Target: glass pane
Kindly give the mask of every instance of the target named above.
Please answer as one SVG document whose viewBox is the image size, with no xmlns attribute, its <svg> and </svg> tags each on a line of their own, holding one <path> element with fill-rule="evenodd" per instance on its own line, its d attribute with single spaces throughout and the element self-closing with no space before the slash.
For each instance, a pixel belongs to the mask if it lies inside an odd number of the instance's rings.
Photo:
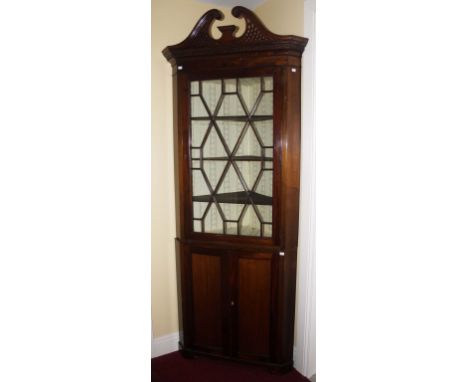
<svg viewBox="0 0 468 382">
<path fill-rule="evenodd" d="M 206 109 L 202 102 L 201 98 L 198 96 L 192 96 L 191 99 L 191 116 L 194 117 L 208 117 L 208 114 Z"/>
<path fill-rule="evenodd" d="M 236 93 L 237 91 L 237 80 L 235 79 L 225 79 L 224 82 L 225 89 L 223 90 L 227 93 Z"/>
<path fill-rule="evenodd" d="M 213 80 L 211 81 L 202 81 L 202 95 L 204 99 L 207 104 L 211 114 L 213 114 L 220 99 L 222 87 L 222 83 L 221 80 Z"/>
<path fill-rule="evenodd" d="M 202 218 L 205 212 L 208 205 L 208 202 L 193 202 L 193 217 L 196 218 Z"/>
<path fill-rule="evenodd" d="M 223 232 L 223 221 L 221 217 L 215 204 L 213 202 L 209 208 L 208 212 L 204 220 L 205 228 L 205 232 L 209 233 L 213 233 L 222 234 Z"/>
<path fill-rule="evenodd" d="M 207 160 L 203 161 L 203 167 L 209 181 L 213 190 L 215 189 L 226 166 L 228 162 L 226 161 L 205 161 Z"/>
<path fill-rule="evenodd" d="M 266 237 L 272 237 L 272 225 L 268 224 L 265 224 L 264 227 L 264 231 L 263 236 Z"/>
<path fill-rule="evenodd" d="M 196 148 L 192 148 L 191 153 L 192 160 L 193 159 L 200 159 L 200 149 Z"/>
<path fill-rule="evenodd" d="M 201 220 L 200 222 L 200 220 L 194 220 L 194 232 L 202 232 Z"/>
<path fill-rule="evenodd" d="M 264 84 L 264 89 L 265 91 L 269 91 L 273 90 L 273 78 L 271 77 L 265 77 L 263 78 Z"/>
<path fill-rule="evenodd" d="M 270 120 L 260 121 L 256 121 L 255 120 L 254 125 L 261 139 L 263 145 L 266 146 L 273 146 L 273 121 L 272 119 Z"/>
<path fill-rule="evenodd" d="M 272 197 L 273 183 L 273 172 L 271 171 L 262 171 L 260 181 L 255 191 L 260 194 Z"/>
<path fill-rule="evenodd" d="M 231 153 L 234 148 L 245 125 L 245 122 L 233 121 L 227 121 L 217 120 L 216 122 L 225 141 Z"/>
<path fill-rule="evenodd" d="M 239 84 L 240 89 L 239 90 L 240 95 L 247 107 L 249 114 L 253 111 L 252 109 L 260 94 L 261 88 L 261 78 L 244 78 L 240 79 Z"/>
<path fill-rule="evenodd" d="M 217 132 L 215 128 L 211 128 L 211 130 L 208 135 L 207 139 L 203 146 L 203 154 L 204 158 L 220 158 L 227 157 L 227 154 Z"/>
<path fill-rule="evenodd" d="M 209 125 L 209 121 L 198 121 L 195 120 L 191 121 L 191 145 L 195 147 L 199 147 L 201 144 L 206 134 Z"/>
<path fill-rule="evenodd" d="M 229 222 L 227 223 L 226 224 L 227 228 L 227 232 L 226 233 L 230 235 L 237 235 L 238 233 L 238 225 L 237 223 Z"/>
<path fill-rule="evenodd" d="M 265 151 L 265 156 L 269 158 L 273 158 L 273 149 L 271 148 L 266 148 Z"/>
<path fill-rule="evenodd" d="M 272 206 L 260 205 L 257 206 L 257 207 L 259 211 L 263 222 L 266 223 L 271 223 L 272 221 Z"/>
<path fill-rule="evenodd" d="M 218 113 L 218 116 L 245 116 L 246 114 L 242 106 L 238 96 L 235 94 L 231 95 L 225 95 L 221 105 L 221 107 Z"/>
<path fill-rule="evenodd" d="M 250 204 L 247 209 L 241 221 L 240 227 L 241 235 L 252 236 L 260 236 L 261 232 L 261 225 L 259 220 L 253 208 Z"/>
<path fill-rule="evenodd" d="M 198 95 L 199 93 L 199 82 L 197 81 L 192 81 L 191 84 L 191 94 L 194 95 Z"/>
<path fill-rule="evenodd" d="M 269 116 L 273 114 L 273 93 L 263 93 L 262 96 L 260 103 L 254 115 L 256 115 Z"/>
<path fill-rule="evenodd" d="M 221 184 L 221 186 L 219 190 L 218 189 L 218 194 L 237 192 L 245 191 L 239 178 L 236 172 L 232 166 L 233 165 L 231 165 L 226 175 Z"/>
<path fill-rule="evenodd" d="M 220 206 L 227 220 L 235 220 L 235 221 L 239 220 L 240 215 L 244 207 L 244 205 L 242 204 L 222 203 L 221 202 Z"/>
<path fill-rule="evenodd" d="M 261 161 L 235 161 L 241 173 L 243 178 L 247 185 L 249 190 L 252 190 L 255 183 L 260 173 L 261 169 Z"/>
<path fill-rule="evenodd" d="M 193 196 L 199 196 L 210 195 L 209 189 L 204 178 L 202 173 L 201 170 L 192 170 L 192 190 Z"/>
<path fill-rule="evenodd" d="M 235 153 L 235 156 L 261 156 L 261 146 L 251 126 L 248 126 L 247 132 L 242 139 L 241 145 Z"/>
</svg>

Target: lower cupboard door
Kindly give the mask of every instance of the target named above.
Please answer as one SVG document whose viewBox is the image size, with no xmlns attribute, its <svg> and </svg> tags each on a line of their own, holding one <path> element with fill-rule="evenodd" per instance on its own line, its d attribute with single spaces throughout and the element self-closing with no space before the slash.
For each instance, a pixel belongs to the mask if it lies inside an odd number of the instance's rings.
<svg viewBox="0 0 468 382">
<path fill-rule="evenodd" d="M 222 265 L 220 256 L 193 253 L 191 257 L 192 279 L 193 326 L 193 344 L 195 348 L 208 352 L 221 353 L 223 346 L 222 304 Z"/>
<path fill-rule="evenodd" d="M 237 292 L 238 308 L 237 323 L 237 351 L 240 358 L 255 360 L 268 360 L 270 353 L 270 342 L 272 295 L 272 262 L 271 255 L 265 254 L 264 256 L 260 255 L 238 257 L 237 268 Z"/>
</svg>

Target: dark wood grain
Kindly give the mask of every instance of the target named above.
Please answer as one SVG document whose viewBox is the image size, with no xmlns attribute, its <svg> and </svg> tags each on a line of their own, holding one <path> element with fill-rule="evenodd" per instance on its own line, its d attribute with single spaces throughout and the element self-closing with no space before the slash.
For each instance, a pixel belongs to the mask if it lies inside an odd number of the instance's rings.
<svg viewBox="0 0 468 382">
<path fill-rule="evenodd" d="M 282 371 L 290 370 L 293 360 L 294 325 L 300 180 L 301 55 L 308 40 L 297 36 L 280 36 L 268 31 L 258 18 L 246 8 L 235 7 L 232 12 L 235 17 L 245 19 L 247 29 L 243 36 L 235 37 L 236 28 L 232 26 L 221 26 L 222 37 L 218 40 L 212 39 L 210 30 L 214 21 L 224 18 L 219 10 L 211 10 L 203 15 L 187 38 L 181 43 L 167 47 L 163 52 L 173 68 L 175 178 L 177 225 L 177 264 L 180 328 L 182 333 L 181 348 L 186 355 L 205 355 L 264 365 Z M 273 158 L 246 156 L 229 160 L 273 161 L 273 198 L 253 193 L 249 195 L 224 195 L 226 202 L 245 202 L 253 199 L 258 204 L 270 204 L 273 208 L 273 237 L 254 237 L 193 232 L 192 200 L 206 201 L 213 199 L 213 195 L 192 197 L 190 137 L 190 114 L 191 101 L 189 91 L 190 81 L 268 76 L 273 78 L 273 116 L 255 116 L 250 119 L 273 119 Z M 248 116 L 225 116 L 219 119 L 248 121 Z M 214 194 L 214 203 L 222 203 L 223 196 Z M 208 121 L 214 118 L 210 116 L 203 119 Z M 210 160 L 225 160 L 215 157 Z"/>
<path fill-rule="evenodd" d="M 213 256 L 197 254 L 192 254 L 192 276 L 194 331 L 194 346 L 202 348 L 208 348 L 216 350 L 221 350 L 223 346 L 222 331 L 222 287 L 221 258 L 218 256 Z"/>
<path fill-rule="evenodd" d="M 249 117 L 245 116 L 217 116 L 216 118 L 217 120 L 226 121 L 261 121 L 270 120 L 274 117 L 270 116 L 261 116 L 258 115 Z M 209 117 L 191 117 L 191 120 L 200 121 L 208 121 L 212 119 Z"/>
<path fill-rule="evenodd" d="M 271 197 L 253 192 L 248 193 L 241 191 L 242 192 L 225 193 L 217 194 L 216 196 L 208 195 L 194 196 L 192 201 L 203 202 L 209 202 L 215 198 L 219 203 L 244 204 L 248 204 L 250 199 L 257 205 L 272 205 L 273 202 Z"/>
<path fill-rule="evenodd" d="M 232 158 L 233 160 L 244 161 L 271 161 L 274 159 L 270 157 L 254 156 L 233 156 Z M 208 161 L 226 161 L 230 158 L 226 157 L 204 157 L 203 160 Z M 198 160 L 201 158 L 192 158 L 192 160 Z"/>
<path fill-rule="evenodd" d="M 254 13 L 248 9 L 240 6 L 238 6 L 232 9 L 232 15 L 237 18 L 244 18 L 246 25 L 246 29 L 243 35 L 236 39 L 234 34 L 238 29 L 234 26 L 226 26 L 218 27 L 222 34 L 221 38 L 217 40 L 212 37 L 210 30 L 212 25 L 215 20 L 221 20 L 225 17 L 219 10 L 213 9 L 208 11 L 201 17 L 188 37 L 182 42 L 176 45 L 170 46 L 164 49 L 163 53 L 167 60 L 172 62 L 183 57 L 214 56 L 212 55 L 231 53 L 244 53 L 249 51 L 258 52 L 282 50 L 296 51 L 298 55 L 302 53 L 308 40 L 302 37 L 289 35 L 285 36 L 275 34 L 268 30 Z"/>
<path fill-rule="evenodd" d="M 238 348 L 239 356 L 246 358 L 253 356 L 261 356 L 269 358 L 270 324 L 271 293 L 271 263 L 269 259 L 256 259 L 240 257 L 238 261 L 238 319 Z"/>
</svg>

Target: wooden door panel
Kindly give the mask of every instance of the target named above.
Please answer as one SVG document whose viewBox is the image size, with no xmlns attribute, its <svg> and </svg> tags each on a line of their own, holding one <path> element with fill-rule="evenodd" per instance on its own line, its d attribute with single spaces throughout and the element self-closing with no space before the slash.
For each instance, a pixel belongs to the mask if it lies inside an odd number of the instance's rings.
<svg viewBox="0 0 468 382">
<path fill-rule="evenodd" d="M 270 352 L 270 327 L 271 297 L 271 259 L 267 258 L 248 258 L 240 257 L 238 261 L 238 336 L 238 350 L 239 356 L 246 358 L 250 358 L 250 356 L 268 356 Z"/>
<path fill-rule="evenodd" d="M 222 321 L 222 288 L 221 257 L 212 255 L 192 254 L 192 281 L 193 303 L 193 324 L 194 346 L 208 350 L 221 350 L 223 344 Z"/>
</svg>

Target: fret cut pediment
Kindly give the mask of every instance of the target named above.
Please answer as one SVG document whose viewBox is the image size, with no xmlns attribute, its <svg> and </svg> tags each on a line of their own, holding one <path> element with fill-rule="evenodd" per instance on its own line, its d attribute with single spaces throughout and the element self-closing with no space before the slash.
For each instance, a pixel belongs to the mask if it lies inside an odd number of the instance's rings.
<svg viewBox="0 0 468 382">
<path fill-rule="evenodd" d="M 268 30 L 258 17 L 251 10 L 238 6 L 233 8 L 231 12 L 234 17 L 245 20 L 246 26 L 245 32 L 239 37 L 234 36 L 239 27 L 233 25 L 219 26 L 218 29 L 222 34 L 219 39 L 212 38 L 211 29 L 215 20 L 224 20 L 224 15 L 221 11 L 214 9 L 207 11 L 199 20 L 187 38 L 179 44 L 170 46 L 164 49 L 163 53 L 166 58 L 174 64 L 178 58 L 243 52 L 258 51 L 276 51 L 281 50 L 295 52 L 299 55 L 302 53 L 307 43 L 308 39 L 302 37 L 289 35 L 278 35 Z"/>
</svg>

